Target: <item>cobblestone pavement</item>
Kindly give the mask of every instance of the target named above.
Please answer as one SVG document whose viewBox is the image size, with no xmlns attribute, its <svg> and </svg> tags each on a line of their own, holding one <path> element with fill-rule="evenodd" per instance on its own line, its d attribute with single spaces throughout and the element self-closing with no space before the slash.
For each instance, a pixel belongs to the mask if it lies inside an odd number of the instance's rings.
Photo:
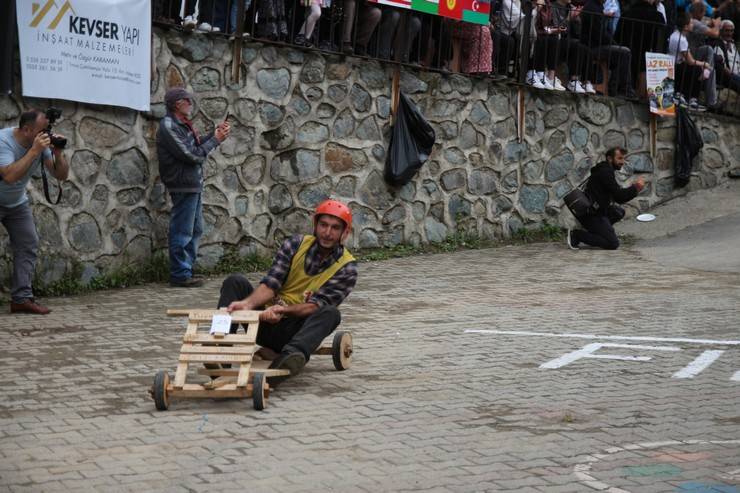
<svg viewBox="0 0 740 493">
<path fill-rule="evenodd" d="M 153 285 L 48 301 L 54 312 L 48 317 L 0 315 L 0 489 L 12 491 L 353 491 L 680 492 L 740 492 L 740 352 L 738 322 L 740 275 L 659 266 L 628 250 L 570 252 L 561 245 L 549 244 L 462 252 L 362 264 L 359 287 L 343 307 L 343 327 L 354 331 L 356 351 L 352 369 L 336 373 L 329 357 L 315 357 L 304 373 L 276 389 L 265 412 L 254 411 L 249 400 L 176 400 L 168 412 L 156 412 L 147 392 L 157 369 L 174 369 L 184 327 L 183 320 L 164 317 L 166 307 L 213 307 L 221 279 L 210 279 L 204 288 L 189 290 Z"/>
</svg>

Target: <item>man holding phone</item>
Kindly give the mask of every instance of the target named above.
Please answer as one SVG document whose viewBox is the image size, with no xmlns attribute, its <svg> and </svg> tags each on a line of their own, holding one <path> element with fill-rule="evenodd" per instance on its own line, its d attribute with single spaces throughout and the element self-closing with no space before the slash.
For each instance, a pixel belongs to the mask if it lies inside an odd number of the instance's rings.
<svg viewBox="0 0 740 493">
<path fill-rule="evenodd" d="M 201 138 L 189 119 L 193 109 L 193 96 L 182 87 L 176 87 L 168 90 L 165 95 L 167 114 L 160 122 L 156 141 L 160 176 L 170 195 L 172 202 L 169 233 L 170 283 L 174 287 L 197 287 L 202 285 L 202 280 L 193 277 L 193 265 L 196 259 L 199 240 L 203 232 L 202 205 L 203 171 L 202 167 L 209 153 L 224 141 L 230 135 L 230 124 L 226 121 L 219 123 L 213 133 Z"/>
<path fill-rule="evenodd" d="M 615 172 L 621 169 L 625 163 L 626 150 L 620 147 L 609 148 L 606 154 L 606 160 L 599 163 L 591 169 L 591 173 L 586 186 L 586 194 L 593 202 L 593 211 L 589 214 L 579 217 L 578 220 L 586 230 L 568 230 L 567 237 L 567 246 L 572 249 L 577 249 L 580 243 L 611 250 L 616 250 L 620 245 L 613 225 L 624 217 L 624 210 L 613 203 L 623 204 L 631 200 L 645 187 L 644 179 L 641 175 L 631 186 L 624 188 L 620 187 L 615 178 Z"/>
</svg>

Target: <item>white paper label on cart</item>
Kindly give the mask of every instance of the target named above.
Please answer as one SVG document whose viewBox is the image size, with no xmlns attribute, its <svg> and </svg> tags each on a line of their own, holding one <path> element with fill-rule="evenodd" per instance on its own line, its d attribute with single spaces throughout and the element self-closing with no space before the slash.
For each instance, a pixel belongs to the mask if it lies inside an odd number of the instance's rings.
<svg viewBox="0 0 740 493">
<path fill-rule="evenodd" d="M 224 314 L 218 314 L 213 316 L 210 331 L 210 335 L 219 334 L 228 334 L 230 330 L 232 318 L 230 315 Z"/>
</svg>

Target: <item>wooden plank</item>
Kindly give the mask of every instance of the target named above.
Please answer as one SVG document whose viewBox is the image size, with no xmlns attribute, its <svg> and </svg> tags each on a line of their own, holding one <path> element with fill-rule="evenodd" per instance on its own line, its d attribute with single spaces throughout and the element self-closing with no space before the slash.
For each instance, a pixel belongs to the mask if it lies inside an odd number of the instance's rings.
<svg viewBox="0 0 740 493">
<path fill-rule="evenodd" d="M 208 346 L 184 344 L 180 349 L 181 354 L 232 354 L 241 355 L 246 354 L 251 356 L 253 352 L 254 348 L 249 346 Z"/>
<path fill-rule="evenodd" d="M 246 387 L 248 382 L 250 373 L 249 374 L 250 365 L 247 363 L 242 363 L 240 366 L 236 384 L 238 388 L 239 387 Z"/>
<path fill-rule="evenodd" d="M 183 342 L 196 343 L 211 343 L 221 345 L 229 344 L 240 345 L 248 345 L 255 346 L 255 339 L 246 336 L 242 334 L 232 334 L 226 335 L 222 338 L 218 339 L 214 339 L 214 337 L 208 334 L 200 333 L 201 334 L 187 335 L 183 338 Z"/>
<path fill-rule="evenodd" d="M 198 322 L 189 321 L 187 325 L 186 331 L 185 334 L 187 336 L 191 336 L 197 333 L 198 326 Z"/>
<path fill-rule="evenodd" d="M 211 376 L 237 377 L 240 371 L 236 368 L 226 369 L 211 370 L 203 368 L 199 368 L 196 374 Z M 249 373 L 250 377 L 257 373 L 263 373 L 268 377 L 285 375 L 289 375 L 289 370 L 283 369 L 255 368 L 254 362 L 250 367 Z"/>
<path fill-rule="evenodd" d="M 332 355 L 333 353 L 333 348 L 330 346 L 322 346 L 317 349 L 313 354 L 322 355 Z"/>
<path fill-rule="evenodd" d="M 238 355 L 220 354 L 180 354 L 179 358 L 179 362 L 208 362 L 231 363 L 239 363 L 251 361 L 251 354 Z"/>
<path fill-rule="evenodd" d="M 252 396 L 252 385 L 242 388 L 236 388 L 236 384 L 225 385 L 219 388 L 212 390 L 205 389 L 202 385 L 188 384 L 184 388 L 180 389 L 173 388 L 167 392 L 171 397 L 184 398 L 244 398 Z"/>
<path fill-rule="evenodd" d="M 210 322 L 214 314 L 223 314 L 227 313 L 225 309 L 217 310 L 193 309 L 167 309 L 167 316 L 187 316 L 191 322 Z M 232 322 L 237 323 L 243 323 L 258 322 L 260 311 L 254 310 L 240 310 L 231 312 Z"/>
<path fill-rule="evenodd" d="M 180 362 L 177 367 L 174 382 L 174 388 L 182 388 L 185 383 L 188 366 L 188 362 Z"/>
</svg>

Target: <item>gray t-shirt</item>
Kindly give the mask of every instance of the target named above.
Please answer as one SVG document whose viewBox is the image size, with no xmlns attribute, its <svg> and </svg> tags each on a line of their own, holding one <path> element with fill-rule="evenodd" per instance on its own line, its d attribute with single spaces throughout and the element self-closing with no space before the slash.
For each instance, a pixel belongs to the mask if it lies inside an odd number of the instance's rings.
<svg viewBox="0 0 740 493">
<path fill-rule="evenodd" d="M 693 52 L 695 49 L 707 44 L 707 38 L 706 34 L 710 29 L 708 25 L 701 21 L 692 18 L 691 21 L 692 28 L 688 35 L 688 40 L 689 46 Z"/>
<path fill-rule="evenodd" d="M 32 175 L 38 173 L 41 165 L 42 159 L 51 159 L 52 155 L 50 150 L 46 149 L 34 162 L 29 168 L 26 174 L 19 180 L 12 185 L 0 179 L 0 206 L 8 208 L 16 207 L 24 203 L 28 200 L 26 193 L 26 187 Z M 13 128 L 0 129 L 0 167 L 7 166 L 19 160 L 30 150 L 23 147 L 17 142 L 13 135 Z"/>
</svg>

